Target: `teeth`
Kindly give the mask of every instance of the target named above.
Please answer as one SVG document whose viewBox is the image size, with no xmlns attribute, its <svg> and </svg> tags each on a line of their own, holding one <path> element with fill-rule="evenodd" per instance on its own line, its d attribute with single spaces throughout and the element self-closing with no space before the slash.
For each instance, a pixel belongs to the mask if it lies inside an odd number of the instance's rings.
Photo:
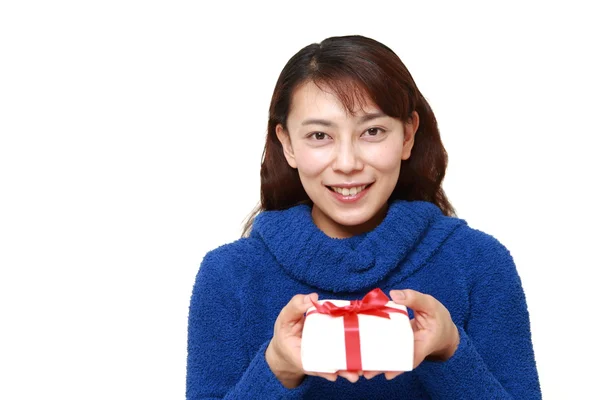
<svg viewBox="0 0 600 400">
<path fill-rule="evenodd" d="M 353 196 L 365 189 L 366 185 L 361 185 L 363 186 L 348 188 L 344 188 L 332 187 L 333 190 L 338 193 L 343 195 L 344 196 L 349 196 L 349 195 Z"/>
</svg>

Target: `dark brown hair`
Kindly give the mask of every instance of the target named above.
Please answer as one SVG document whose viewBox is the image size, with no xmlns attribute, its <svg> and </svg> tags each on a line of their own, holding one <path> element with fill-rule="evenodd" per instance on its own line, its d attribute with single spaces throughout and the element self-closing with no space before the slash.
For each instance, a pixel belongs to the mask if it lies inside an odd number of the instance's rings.
<svg viewBox="0 0 600 400">
<path fill-rule="evenodd" d="M 261 202 L 249 216 L 244 228 L 243 236 L 249 235 L 255 215 L 264 210 L 282 210 L 301 203 L 312 204 L 301 183 L 297 170 L 289 166 L 285 158 L 282 146 L 276 135 L 276 125 L 281 124 L 286 131 L 293 92 L 302 84 L 311 81 L 320 87 L 326 87 L 334 93 L 349 113 L 353 113 L 357 102 L 363 107 L 370 98 L 385 114 L 403 121 L 409 121 L 414 110 L 418 113 L 420 121 L 410 158 L 403 162 L 398 182 L 388 201 L 399 199 L 428 201 L 438 206 L 445 215 L 454 215 L 454 211 L 441 186 L 447 166 L 447 154 L 441 141 L 436 119 L 428 103 L 418 89 L 410 73 L 400 59 L 391 49 L 375 40 L 361 36 L 329 37 L 320 43 L 314 43 L 303 48 L 289 60 L 283 69 L 276 84 L 270 105 L 267 135 L 260 172 L 261 180 Z"/>
</svg>

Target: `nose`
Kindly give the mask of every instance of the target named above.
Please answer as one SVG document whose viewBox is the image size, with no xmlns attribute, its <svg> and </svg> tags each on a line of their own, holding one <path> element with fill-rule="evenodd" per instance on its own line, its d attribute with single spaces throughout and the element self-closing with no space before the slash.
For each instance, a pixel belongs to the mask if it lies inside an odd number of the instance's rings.
<svg viewBox="0 0 600 400">
<path fill-rule="evenodd" d="M 335 151 L 335 157 L 332 166 L 333 169 L 342 173 L 349 174 L 354 171 L 362 170 L 364 166 L 359 153 L 359 149 L 350 141 L 344 141 L 337 144 Z"/>
</svg>

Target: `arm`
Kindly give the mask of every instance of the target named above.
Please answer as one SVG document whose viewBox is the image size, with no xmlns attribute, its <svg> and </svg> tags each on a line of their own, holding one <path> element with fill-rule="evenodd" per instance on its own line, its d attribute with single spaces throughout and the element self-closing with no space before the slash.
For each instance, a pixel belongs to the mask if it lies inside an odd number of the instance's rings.
<svg viewBox="0 0 600 400">
<path fill-rule="evenodd" d="M 274 375 L 265 360 L 265 351 L 269 342 L 265 342 L 249 359 L 247 345 L 243 340 L 243 333 L 240 326 L 240 303 L 235 290 L 235 278 L 231 272 L 234 265 L 226 252 L 218 249 L 207 254 L 201 265 L 193 290 L 189 312 L 186 399 L 246 399 L 250 398 L 273 399 L 301 397 L 303 384 L 292 390 L 285 388 Z"/>
<path fill-rule="evenodd" d="M 487 254 L 485 266 L 481 268 L 473 284 L 470 296 L 470 314 L 464 326 L 458 326 L 460 338 L 459 346 L 453 356 L 445 362 L 424 361 L 415 371 L 432 398 L 450 398 L 479 399 L 483 398 L 506 399 L 540 399 L 541 395 L 531 339 L 529 316 L 523 289 L 512 258 L 507 250 L 495 238 Z"/>
</svg>

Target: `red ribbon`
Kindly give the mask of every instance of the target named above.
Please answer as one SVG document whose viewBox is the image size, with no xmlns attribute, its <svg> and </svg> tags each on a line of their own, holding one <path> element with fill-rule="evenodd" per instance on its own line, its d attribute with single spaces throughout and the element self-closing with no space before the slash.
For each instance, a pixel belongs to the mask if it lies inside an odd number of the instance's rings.
<svg viewBox="0 0 600 400">
<path fill-rule="evenodd" d="M 321 304 L 312 302 L 316 309 L 308 313 L 307 316 L 314 313 L 326 314 L 334 317 L 338 317 L 342 316 L 344 318 L 345 340 L 347 367 L 347 371 L 361 371 L 362 367 L 358 314 L 365 314 L 390 319 L 389 312 L 402 313 L 408 317 L 408 313 L 404 310 L 386 306 L 390 300 L 381 289 L 377 288 L 371 291 L 361 300 L 352 300 L 349 305 L 343 306 L 337 306 L 328 301 Z"/>
</svg>

